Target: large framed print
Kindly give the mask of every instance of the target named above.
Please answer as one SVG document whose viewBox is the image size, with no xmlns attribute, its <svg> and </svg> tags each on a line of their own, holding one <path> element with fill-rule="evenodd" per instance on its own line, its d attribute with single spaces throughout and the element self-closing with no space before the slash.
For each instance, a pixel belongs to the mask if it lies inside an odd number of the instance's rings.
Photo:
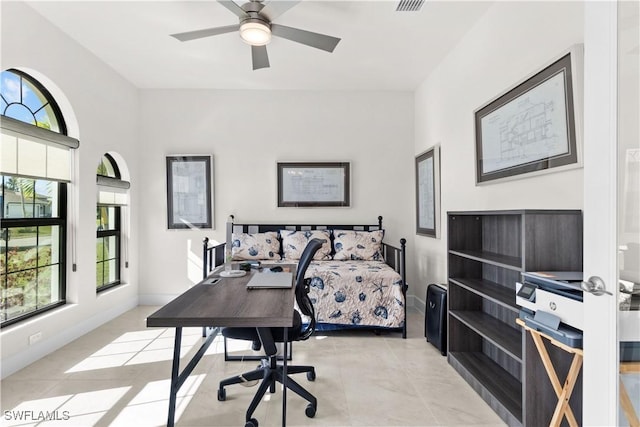
<svg viewBox="0 0 640 427">
<path fill-rule="evenodd" d="M 167 187 L 167 209 L 168 229 L 212 228 L 212 157 L 207 155 L 197 156 L 166 156 Z"/>
<path fill-rule="evenodd" d="M 581 49 L 577 47 L 534 75 L 475 112 L 476 168 L 476 185 L 495 180 L 516 177 L 523 174 L 550 172 L 580 165 L 578 130 L 580 110 L 576 101 L 580 92 L 576 86 L 581 86 L 581 79 L 577 78 L 581 71 Z"/>
<path fill-rule="evenodd" d="M 440 200 L 440 163 L 439 146 L 435 146 L 416 157 L 415 162 L 416 186 L 416 230 L 417 234 L 438 238 L 439 234 Z"/>
<path fill-rule="evenodd" d="M 277 166 L 278 184 L 278 207 L 350 207 L 350 164 L 342 162 L 332 163 L 307 163 L 279 162 Z"/>
</svg>

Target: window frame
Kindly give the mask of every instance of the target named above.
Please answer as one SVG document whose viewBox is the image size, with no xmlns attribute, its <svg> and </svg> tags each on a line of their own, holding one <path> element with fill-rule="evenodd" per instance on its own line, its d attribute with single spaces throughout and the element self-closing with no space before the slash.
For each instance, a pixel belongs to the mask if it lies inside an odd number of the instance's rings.
<svg viewBox="0 0 640 427">
<path fill-rule="evenodd" d="M 48 218 L 4 218 L 4 201 L 2 202 L 1 211 L 2 224 L 0 230 L 6 230 L 7 236 L 11 228 L 58 226 L 60 230 L 59 235 L 58 261 L 59 279 L 58 289 L 59 297 L 58 301 L 39 308 L 36 300 L 36 309 L 22 315 L 6 320 L 0 319 L 0 329 L 13 325 L 66 304 L 67 300 L 67 267 L 68 215 L 68 188 L 66 182 L 58 181 L 42 177 L 28 177 L 7 173 L 1 173 L 0 176 L 33 179 L 44 180 L 57 184 L 58 196 L 58 203 L 57 216 Z M 10 68 L 2 71 L 11 73 L 19 77 L 20 83 L 20 102 L 8 102 L 4 91 L 0 90 L 0 96 L 7 105 L 4 110 L 0 111 L 0 116 L 7 119 L 14 119 L 10 116 L 5 115 L 8 108 L 14 104 L 20 104 L 32 114 L 35 123 L 15 120 L 38 130 L 37 135 L 43 135 L 47 133 L 39 130 L 44 128 L 37 125 L 36 113 L 49 105 L 57 123 L 58 131 L 48 129 L 53 139 L 58 135 L 67 136 L 67 126 L 61 109 L 53 96 L 36 78 L 18 69 Z M 43 102 L 41 106 L 34 112 L 30 106 L 24 103 L 24 88 L 23 84 L 25 80 L 38 91 Z M 8 239 L 6 239 L 5 253 L 0 255 L 4 257 L 5 264 L 8 268 L 9 250 Z M 9 271 L 5 271 L 5 277 L 0 286 L 5 291 L 7 284 Z M 34 209 L 36 199 L 34 194 Z M 3 185 L 3 197 L 5 189 Z M 36 235 L 39 237 L 39 230 Z"/>
<path fill-rule="evenodd" d="M 107 237 L 114 236 L 116 237 L 116 254 L 115 258 L 116 264 L 116 280 L 112 282 L 109 282 L 100 286 L 96 283 L 96 292 L 101 292 L 119 285 L 122 283 L 121 278 L 121 218 L 121 206 L 111 206 L 98 204 L 97 209 L 103 208 L 103 207 L 115 209 L 114 217 L 115 221 L 115 228 L 107 230 L 96 230 L 96 242 Z M 104 278 L 104 264 L 110 262 L 108 261 L 114 258 L 103 258 L 100 262 L 96 260 L 96 272 L 99 265 L 102 265 L 103 271 L 102 277 Z"/>
<path fill-rule="evenodd" d="M 59 131 L 52 131 L 63 135 L 67 135 L 67 127 L 61 110 L 55 99 L 47 89 L 36 79 L 21 70 L 11 68 L 2 71 L 12 73 L 20 77 L 20 81 L 26 80 L 38 90 L 46 100 L 47 102 L 39 109 L 36 112 L 43 108 L 48 104 L 50 105 L 58 125 Z M 38 127 L 36 117 L 35 119 L 35 114 L 30 107 L 23 102 L 18 102 L 30 111 L 34 117 L 34 122 L 37 124 L 27 123 L 27 124 Z M 0 115 L 4 117 L 6 109 L 12 104 L 16 102 L 9 103 L 0 90 L 0 94 L 7 106 L 3 112 Z M 22 83 L 20 86 L 21 101 L 23 100 L 23 94 Z"/>
<path fill-rule="evenodd" d="M 99 293 L 122 284 L 121 276 L 122 258 L 122 211 L 121 206 L 106 205 L 98 203 L 96 206 L 97 210 L 104 208 L 115 208 L 114 216 L 115 228 L 108 230 L 96 230 L 96 242 L 107 237 L 114 236 L 116 239 L 116 254 L 115 258 L 116 264 L 116 280 L 112 282 L 104 283 L 104 264 L 108 263 L 111 258 L 106 259 L 103 257 L 101 261 L 96 260 L 96 274 L 99 265 L 103 267 L 103 283 L 100 287 L 97 282 L 97 273 L 96 276 L 96 292 Z M 120 168 L 111 154 L 105 153 L 102 158 L 99 167 L 103 164 L 105 160 L 109 163 L 114 172 L 113 176 L 97 173 L 98 176 L 121 180 Z"/>
<path fill-rule="evenodd" d="M 49 304 L 45 306 L 8 320 L 1 321 L 0 325 L 0 329 L 14 324 L 37 315 L 66 304 L 66 254 L 67 232 L 67 187 L 65 183 L 57 182 L 58 188 L 58 208 L 57 217 L 45 218 L 4 218 L 4 212 L 3 213 L 1 230 L 7 230 L 7 234 L 11 228 L 58 226 L 60 227 L 60 234 L 58 251 L 59 255 L 58 263 L 59 267 L 59 288 L 60 298 L 57 302 Z M 8 265 L 8 242 L 5 253 L 1 255 L 5 260 L 5 265 Z M 6 289 L 6 282 L 0 284 L 1 289 Z M 5 273 L 5 281 L 8 280 L 8 270 Z M 6 177 L 12 175 L 1 175 Z M 4 204 L 1 208 L 4 210 Z"/>
<path fill-rule="evenodd" d="M 106 152 L 103 156 L 110 164 L 114 172 L 114 176 L 97 173 L 97 175 L 110 178 L 121 179 L 121 176 L 119 167 L 113 156 L 107 153 Z M 101 164 L 104 162 L 102 161 L 99 163 Z"/>
</svg>

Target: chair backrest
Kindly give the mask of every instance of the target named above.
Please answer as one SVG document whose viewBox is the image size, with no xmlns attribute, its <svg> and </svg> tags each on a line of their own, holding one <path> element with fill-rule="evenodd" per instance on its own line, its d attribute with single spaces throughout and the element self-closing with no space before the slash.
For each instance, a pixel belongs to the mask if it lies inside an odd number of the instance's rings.
<svg viewBox="0 0 640 427">
<path fill-rule="evenodd" d="M 302 253 L 296 271 L 296 290 L 295 288 L 296 301 L 301 312 L 306 316 L 310 317 L 310 321 L 306 328 L 299 336 L 298 340 L 306 340 L 314 332 L 316 321 L 313 305 L 308 295 L 309 289 L 309 281 L 304 278 L 307 269 L 315 254 L 322 246 L 325 240 L 316 238 L 309 241 Z"/>
</svg>

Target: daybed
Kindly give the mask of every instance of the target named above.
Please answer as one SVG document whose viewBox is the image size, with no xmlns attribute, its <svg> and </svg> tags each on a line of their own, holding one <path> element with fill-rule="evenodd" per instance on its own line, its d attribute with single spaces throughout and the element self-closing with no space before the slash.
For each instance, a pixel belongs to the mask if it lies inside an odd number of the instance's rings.
<svg viewBox="0 0 640 427">
<path fill-rule="evenodd" d="M 373 225 L 277 224 L 236 223 L 232 215 L 228 224 L 227 239 L 232 249 L 234 262 L 259 260 L 262 265 L 297 262 L 299 256 L 309 240 L 317 237 L 327 241 L 319 251 L 304 276 L 310 279 L 310 297 L 314 305 L 317 323 L 316 329 L 324 330 L 364 328 L 398 331 L 406 339 L 406 308 L 405 239 L 401 239 L 399 248 L 389 245 L 383 241 L 382 216 L 378 217 L 378 223 Z M 224 243 L 210 248 L 205 238 L 203 252 L 205 277 L 215 266 L 224 262 Z"/>
</svg>

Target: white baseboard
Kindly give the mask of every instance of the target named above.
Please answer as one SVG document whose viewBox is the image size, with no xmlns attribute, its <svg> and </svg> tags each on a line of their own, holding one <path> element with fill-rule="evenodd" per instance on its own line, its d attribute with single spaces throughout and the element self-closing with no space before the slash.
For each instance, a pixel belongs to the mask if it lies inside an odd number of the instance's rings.
<svg viewBox="0 0 640 427">
<path fill-rule="evenodd" d="M 423 314 L 426 312 L 426 302 L 417 297 L 417 296 L 412 295 L 407 297 L 407 299 L 411 298 L 411 303 L 412 304 L 407 307 L 412 307 L 418 311 Z"/>
<path fill-rule="evenodd" d="M 0 378 L 3 379 L 12 374 L 20 370 L 43 357 L 51 353 L 109 321 L 138 306 L 138 300 L 133 298 L 126 303 L 119 305 L 109 310 L 97 314 L 70 327 L 62 329 L 60 333 L 48 339 L 43 340 L 31 346 L 27 349 L 2 360 L 0 368 Z"/>
<path fill-rule="evenodd" d="M 144 294 L 139 296 L 138 301 L 140 306 L 163 306 L 168 303 L 180 295 L 162 294 Z"/>
</svg>

